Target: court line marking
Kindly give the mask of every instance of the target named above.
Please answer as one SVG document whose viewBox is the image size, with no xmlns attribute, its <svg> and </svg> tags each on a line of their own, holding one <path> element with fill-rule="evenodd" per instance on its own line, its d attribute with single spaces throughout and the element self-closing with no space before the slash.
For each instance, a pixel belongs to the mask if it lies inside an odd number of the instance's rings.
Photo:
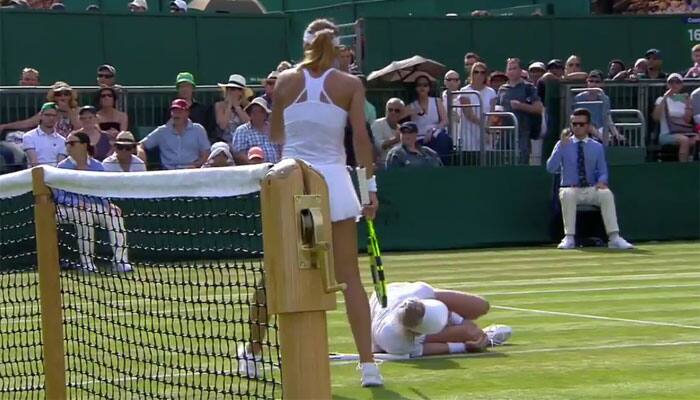
<svg viewBox="0 0 700 400">
<path fill-rule="evenodd" d="M 610 317 L 584 314 L 561 312 L 524 308 L 505 306 L 492 305 L 491 308 L 504 310 L 528 312 L 540 314 L 551 315 L 574 317 L 600 320 L 624 322 L 647 325 L 662 326 L 674 327 L 700 330 L 700 326 L 688 325 L 674 323 L 654 321 L 641 320 Z"/>
<path fill-rule="evenodd" d="M 468 358 L 483 357 L 520 354 L 547 353 L 577 351 L 608 350 L 633 348 L 656 347 L 672 347 L 677 346 L 700 345 L 700 341 L 680 341 L 676 342 L 638 343 L 628 343 L 604 345 L 545 348 L 509 351 L 505 352 L 491 351 L 480 353 L 472 353 L 454 354 L 430 356 L 414 358 L 403 358 L 401 357 L 378 360 L 378 362 L 392 362 L 413 361 L 452 358 Z M 360 357 L 356 354 L 342 354 L 349 359 L 331 360 L 331 366 L 353 364 L 355 364 Z"/>
</svg>

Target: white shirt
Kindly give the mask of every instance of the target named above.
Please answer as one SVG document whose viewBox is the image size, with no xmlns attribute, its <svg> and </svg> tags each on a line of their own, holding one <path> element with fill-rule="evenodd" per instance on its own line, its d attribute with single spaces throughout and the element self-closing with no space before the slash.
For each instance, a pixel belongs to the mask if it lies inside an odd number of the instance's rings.
<svg viewBox="0 0 700 400">
<path fill-rule="evenodd" d="M 479 124 L 476 124 L 464 117 L 463 117 L 461 133 L 462 135 L 461 151 L 479 151 L 481 146 L 481 128 Z M 471 104 L 476 105 L 481 103 L 481 107 L 472 107 L 471 110 L 477 117 L 486 113 L 492 111 L 492 105 L 497 96 L 496 90 L 486 86 L 479 91 L 481 99 L 475 94 L 467 94 L 462 96 L 467 99 Z M 462 88 L 461 91 L 471 90 L 475 90 L 470 84 Z"/>
<path fill-rule="evenodd" d="M 379 160 L 385 160 L 388 153 L 391 147 L 386 149 L 382 149 L 382 144 L 386 141 L 394 138 L 396 133 L 396 129 L 392 129 L 389 125 L 386 118 L 380 118 L 372 123 L 371 128 L 372 133 L 374 140 L 374 144 L 377 151 L 379 155 Z"/>
<path fill-rule="evenodd" d="M 398 311 L 403 303 L 409 299 L 435 299 L 435 292 L 433 287 L 423 282 L 400 282 L 387 284 L 387 308 L 382 308 L 373 292 L 370 302 L 372 325 L 373 351 L 378 352 L 383 351 L 392 354 L 418 356 L 422 354 L 425 335 L 417 335 L 407 330 L 398 319 Z"/>
<path fill-rule="evenodd" d="M 414 115 L 410 118 L 415 122 L 418 128 L 418 133 L 417 140 L 423 140 L 430 129 L 438 126 L 440 121 L 438 106 L 438 97 L 428 97 L 428 110 L 422 115 Z M 419 112 L 423 112 L 418 99 L 407 106 Z"/>
<path fill-rule="evenodd" d="M 57 166 L 59 156 L 66 156 L 65 139 L 56 132 L 46 133 L 38 127 L 27 132 L 23 137 L 22 149 L 26 151 L 29 150 L 34 150 L 36 154 L 38 164 L 45 164 Z"/>
<path fill-rule="evenodd" d="M 679 96 L 670 96 L 666 98 L 666 105 L 662 111 L 659 123 L 660 127 L 659 132 L 660 135 L 670 134 L 670 130 L 666 116 L 666 106 L 668 109 L 668 114 L 672 119 L 673 121 L 682 119 L 685 115 L 686 102 L 683 95 Z M 663 96 L 657 98 L 655 104 L 658 105 L 663 101 Z"/>
<path fill-rule="evenodd" d="M 144 162 L 139 158 L 132 154 L 131 157 L 131 162 L 127 171 L 123 170 L 121 165 L 118 160 L 116 154 L 112 154 L 112 155 L 103 160 L 102 164 L 104 171 L 111 172 L 141 172 L 146 171 L 146 167 Z"/>
</svg>

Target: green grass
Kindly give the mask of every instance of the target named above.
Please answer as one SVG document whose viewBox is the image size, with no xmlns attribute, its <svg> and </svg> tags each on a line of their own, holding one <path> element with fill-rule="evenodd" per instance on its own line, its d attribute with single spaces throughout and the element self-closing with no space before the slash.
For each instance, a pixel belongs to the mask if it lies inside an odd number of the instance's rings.
<svg viewBox="0 0 700 400">
<path fill-rule="evenodd" d="M 383 363 L 381 367 L 386 383 L 383 389 L 360 389 L 355 364 L 332 364 L 334 399 L 688 399 L 698 399 L 700 385 L 700 243 L 645 244 L 635 251 L 625 252 L 592 249 L 563 252 L 552 248 L 502 249 L 386 255 L 385 268 L 389 281 L 422 280 L 440 288 L 468 291 L 485 296 L 492 306 L 490 313 L 478 321 L 483 327 L 494 322 L 513 326 L 514 334 L 508 345 L 489 350 L 485 354 Z M 331 351 L 356 353 L 344 312 L 340 306 L 329 318 Z M 578 315 L 548 314 L 543 311 Z M 362 264 L 363 275 L 368 266 Z"/>
<path fill-rule="evenodd" d="M 643 245 L 637 250 L 626 252 L 591 249 L 564 252 L 548 247 L 521 249 L 494 249 L 385 255 L 384 261 L 389 282 L 422 280 L 440 288 L 462 290 L 485 296 L 493 309 L 479 324 L 502 323 L 515 328 L 510 343 L 481 354 L 382 363 L 386 386 L 378 389 L 361 389 L 355 363 L 331 363 L 334 399 L 696 399 L 700 390 L 700 242 Z M 67 341 L 69 381 L 80 382 L 81 389 L 70 388 L 71 398 L 146 398 L 149 390 L 156 390 L 162 398 L 200 398 L 195 388 L 209 386 L 208 398 L 231 398 L 215 393 L 219 390 L 270 395 L 273 388 L 229 374 L 236 369 L 234 340 L 246 340 L 247 326 L 231 321 L 246 319 L 251 290 L 230 289 L 237 283 L 259 279 L 259 274 L 231 269 L 218 263 L 199 262 L 199 268 L 170 264 L 165 268 L 138 268 L 133 274 L 112 276 L 65 273 L 63 278 Z M 1 390 L 40 383 L 39 378 L 24 380 L 13 376 L 40 375 L 36 273 L 0 274 L 0 399 L 19 397 Z M 340 295 L 338 309 L 329 313 L 330 350 L 334 352 L 356 353 Z M 367 289 L 371 288 L 365 256 L 360 263 Z M 279 379 L 279 370 L 267 366 L 267 374 Z M 120 389 L 105 381 L 115 380 Z"/>
</svg>

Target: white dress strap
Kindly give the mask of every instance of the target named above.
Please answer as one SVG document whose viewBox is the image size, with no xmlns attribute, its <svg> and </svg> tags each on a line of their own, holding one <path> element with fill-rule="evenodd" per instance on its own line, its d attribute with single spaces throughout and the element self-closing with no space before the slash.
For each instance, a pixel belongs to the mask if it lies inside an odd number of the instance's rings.
<svg viewBox="0 0 700 400">
<path fill-rule="evenodd" d="M 312 77 L 307 69 L 302 69 L 304 75 L 305 81 L 304 89 L 295 100 L 294 103 L 298 103 L 305 93 L 306 95 L 306 100 L 309 101 L 320 102 L 333 104 L 330 98 L 327 94 L 324 88 L 325 80 L 327 77 L 334 69 L 330 68 L 323 73 L 320 77 L 316 78 Z M 326 101 L 321 101 L 322 97 L 326 99 Z"/>
</svg>

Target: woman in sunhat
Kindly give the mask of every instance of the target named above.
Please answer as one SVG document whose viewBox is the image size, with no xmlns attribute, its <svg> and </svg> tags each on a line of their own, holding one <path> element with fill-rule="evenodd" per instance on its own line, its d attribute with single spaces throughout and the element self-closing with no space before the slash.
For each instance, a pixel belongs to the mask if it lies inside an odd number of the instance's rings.
<svg viewBox="0 0 700 400">
<path fill-rule="evenodd" d="M 221 139 L 230 145 L 232 141 L 234 131 L 241 125 L 250 121 L 248 114 L 243 110 L 249 101 L 249 98 L 253 96 L 252 90 L 247 87 L 246 80 L 243 76 L 236 74 L 232 74 L 227 83 L 221 83 L 217 84 L 222 88 L 224 100 L 215 103 L 215 112 L 217 125 L 221 132 Z"/>
</svg>

